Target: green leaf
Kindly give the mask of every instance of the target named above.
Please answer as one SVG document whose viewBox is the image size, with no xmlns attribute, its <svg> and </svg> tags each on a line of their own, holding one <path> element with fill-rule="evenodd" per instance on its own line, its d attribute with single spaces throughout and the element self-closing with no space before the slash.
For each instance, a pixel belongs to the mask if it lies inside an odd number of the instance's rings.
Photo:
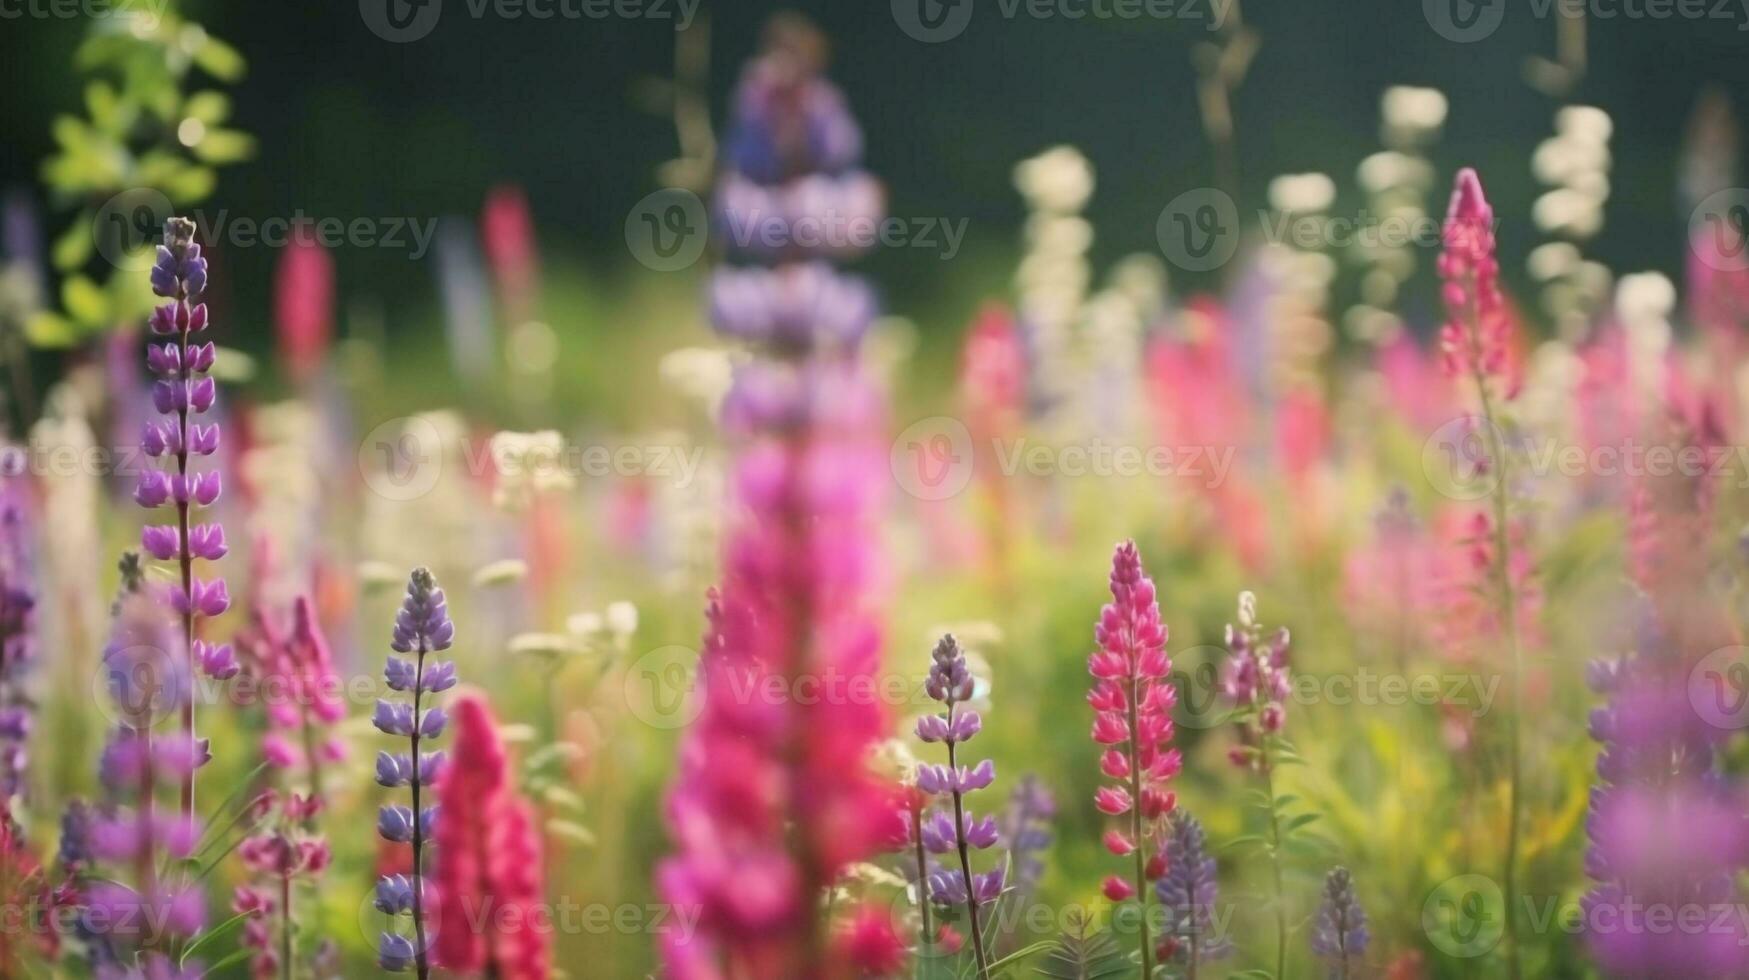
<svg viewBox="0 0 1749 980">
<path fill-rule="evenodd" d="M 190 95 L 183 107 L 185 117 L 196 119 L 209 127 L 217 126 L 229 116 L 231 104 L 228 96 L 218 90 L 200 90 Z"/>
<path fill-rule="evenodd" d="M 1303 813 L 1290 818 L 1283 827 L 1283 834 L 1291 833 L 1319 819 L 1320 813 Z"/>
<path fill-rule="evenodd" d="M 992 973 L 1048 949 L 1054 948 L 1057 944 L 1055 940 L 1042 940 L 1016 950 L 990 963 L 989 968 Z"/>
<path fill-rule="evenodd" d="M 94 241 L 91 229 L 93 216 L 89 209 L 81 211 L 77 217 L 56 239 L 52 247 L 52 262 L 58 271 L 68 271 L 83 265 L 91 255 L 94 247 Z"/>
<path fill-rule="evenodd" d="M 175 201 L 189 203 L 201 201 L 210 196 L 216 184 L 216 174 L 210 168 L 203 166 L 188 167 L 165 182 L 163 187 L 165 194 Z"/>
<path fill-rule="evenodd" d="M 1119 977 L 1129 977 L 1134 968 L 1128 957 L 1108 932 L 1092 933 L 1086 920 L 1078 920 L 1070 926 L 1076 931 L 1063 933 L 1051 946 L 1050 950 L 1036 970 L 1039 975 L 1057 980 L 1114 980 Z"/>
<path fill-rule="evenodd" d="M 222 975 L 225 970 L 231 966 L 242 963 L 254 956 L 256 951 L 248 948 L 240 948 L 203 970 L 203 977 L 218 974 Z"/>
<path fill-rule="evenodd" d="M 585 847 L 594 847 L 597 841 L 596 837 L 588 828 L 572 821 L 555 819 L 546 822 L 546 829 L 551 833 Z"/>
<path fill-rule="evenodd" d="M 564 787 L 554 785 L 544 789 L 542 794 L 545 800 L 553 806 L 574 811 L 584 810 L 584 801 L 579 795 Z"/>
<path fill-rule="evenodd" d="M 120 122 L 121 112 L 120 101 L 113 87 L 102 81 L 93 81 L 85 88 L 85 104 L 92 121 L 98 128 L 114 131 Z"/>
<path fill-rule="evenodd" d="M 77 275 L 64 280 L 62 288 L 62 302 L 66 312 L 76 321 L 99 328 L 108 321 L 112 312 L 104 292 L 89 277 Z"/>
<path fill-rule="evenodd" d="M 251 158 L 255 151 L 255 142 L 251 136 L 236 130 L 212 129 L 193 147 L 194 155 L 206 164 L 218 166 L 237 162 Z"/>
<path fill-rule="evenodd" d="M 202 933 L 185 948 L 178 962 L 184 965 L 205 950 L 242 929 L 247 920 L 251 917 L 251 913 L 238 913 L 212 929 Z"/>
<path fill-rule="evenodd" d="M 34 314 L 24 323 L 24 334 L 27 342 L 33 347 L 58 349 L 72 347 L 78 339 L 78 330 L 73 323 L 58 314 L 46 311 L 41 311 Z"/>
<path fill-rule="evenodd" d="M 240 78 L 246 69 L 246 62 L 240 53 L 233 47 L 208 35 L 195 51 L 194 61 L 203 70 L 222 81 L 233 82 Z"/>
</svg>

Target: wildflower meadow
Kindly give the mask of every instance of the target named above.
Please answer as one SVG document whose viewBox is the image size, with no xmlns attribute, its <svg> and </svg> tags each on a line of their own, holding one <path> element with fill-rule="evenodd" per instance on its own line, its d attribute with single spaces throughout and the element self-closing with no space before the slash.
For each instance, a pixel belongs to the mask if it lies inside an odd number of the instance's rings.
<svg viewBox="0 0 1749 980">
<path fill-rule="evenodd" d="M 1244 3 L 1239 0 L 918 0 L 773 8 L 752 0 L 392 0 L 286 5 L 190 0 L 0 0 L 8 150 L 0 181 L 0 978 L 668 978 L 674 980 L 1749 978 L 1749 190 L 1740 171 L 1749 15 L 1714 3 Z"/>
</svg>

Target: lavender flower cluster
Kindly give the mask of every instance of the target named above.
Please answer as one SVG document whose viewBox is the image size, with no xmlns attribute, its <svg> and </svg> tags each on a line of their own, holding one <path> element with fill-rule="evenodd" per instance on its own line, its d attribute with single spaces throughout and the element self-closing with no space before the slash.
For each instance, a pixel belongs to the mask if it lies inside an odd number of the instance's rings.
<svg viewBox="0 0 1749 980">
<path fill-rule="evenodd" d="M 398 653 L 411 655 L 411 660 L 390 655 L 386 660 L 385 679 L 391 689 L 411 695 L 409 701 L 378 700 L 372 722 L 384 734 L 409 740 L 408 753 L 379 752 L 376 762 L 376 781 L 385 788 L 409 787 L 412 806 L 385 804 L 379 809 L 378 832 L 384 840 L 412 845 L 411 873 L 386 875 L 377 882 L 375 906 L 389 916 L 411 915 L 414 934 L 411 938 L 392 930 L 381 934 L 378 964 L 393 973 L 415 968 L 422 979 L 430 974 L 424 921 L 427 901 L 422 865 L 426 841 L 430 839 L 436 819 L 436 806 L 423 806 L 423 792 L 435 781 L 445 761 L 443 752 L 422 752 L 420 742 L 441 737 L 448 717 L 441 706 L 422 707 L 422 698 L 454 688 L 458 678 L 453 661 L 427 660 L 428 654 L 449 649 L 455 633 L 443 592 L 427 568 L 413 570 L 394 628 L 390 646 Z"/>
<path fill-rule="evenodd" d="M 922 840 L 930 854 L 958 853 L 965 864 L 967 846 L 981 850 L 996 846 L 1000 836 L 994 816 L 975 818 L 963 805 L 963 795 L 990 787 L 996 775 L 993 762 L 987 759 L 969 767 L 959 763 L 958 747 L 973 738 L 983 727 L 980 714 L 959 706 L 972 697 L 974 684 L 962 649 L 952 635 L 944 635 L 932 652 L 932 665 L 925 686 L 926 694 L 946 706 L 946 712 L 922 716 L 916 725 L 917 736 L 926 743 L 944 743 L 948 753 L 948 764 L 923 764 L 918 768 L 917 787 L 926 794 L 949 797 L 953 811 L 937 810 L 923 823 Z M 974 876 L 967 867 L 936 870 L 929 875 L 930 895 L 942 905 L 987 904 L 1001 893 L 1005 873 L 1001 868 Z"/>
<path fill-rule="evenodd" d="M 1199 820 L 1181 808 L 1171 815 L 1165 849 L 1167 870 L 1155 885 L 1156 895 L 1165 911 L 1162 950 L 1171 959 L 1185 966 L 1192 977 L 1201 963 L 1222 958 L 1232 951 L 1231 941 L 1220 929 L 1214 913 L 1220 897 L 1216 860 L 1207 853 L 1205 834 Z"/>
</svg>

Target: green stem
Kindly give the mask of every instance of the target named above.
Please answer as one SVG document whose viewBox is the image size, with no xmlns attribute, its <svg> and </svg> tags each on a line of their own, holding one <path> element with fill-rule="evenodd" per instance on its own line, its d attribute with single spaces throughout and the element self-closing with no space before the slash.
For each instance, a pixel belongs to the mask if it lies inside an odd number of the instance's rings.
<svg viewBox="0 0 1749 980">
<path fill-rule="evenodd" d="M 1272 838 L 1271 855 L 1277 929 L 1277 949 L 1275 975 L 1276 980 L 1282 980 L 1285 976 L 1285 966 L 1288 930 L 1285 903 L 1285 893 L 1281 863 L 1282 840 L 1273 781 L 1273 768 L 1269 753 L 1272 738 L 1266 734 L 1261 740 L 1260 759 L 1265 785 L 1265 793 L 1268 798 L 1267 811 Z"/>
<path fill-rule="evenodd" d="M 969 851 L 964 831 L 965 822 L 962 792 L 956 787 L 953 791 L 955 834 L 967 898 L 970 931 L 980 980 L 989 980 L 988 962 L 982 938 L 977 898 L 973 882 L 969 859 Z M 957 773 L 956 742 L 950 737 L 947 741 L 949 771 Z M 954 718 L 954 706 L 950 703 L 948 709 L 948 724 L 951 731 Z"/>
<path fill-rule="evenodd" d="M 1139 939 L 1143 980 L 1152 980 L 1152 951 L 1148 923 L 1148 886 L 1145 867 L 1145 849 L 1142 831 L 1142 794 L 1139 743 L 1139 718 L 1138 699 L 1141 693 L 1141 683 L 1134 664 L 1132 664 L 1127 712 L 1130 736 L 1128 748 L 1131 789 L 1131 824 L 1136 892 L 1139 909 Z"/>
<path fill-rule="evenodd" d="M 1489 457 L 1496 467 L 1496 483 L 1492 497 L 1494 542 L 1493 571 L 1498 583 L 1501 614 L 1510 657 L 1509 690 L 1511 708 L 1507 723 L 1508 747 L 1508 825 L 1503 877 L 1503 892 L 1506 905 L 1504 927 L 1508 980 L 1519 980 L 1521 972 L 1517 925 L 1517 872 L 1521 802 L 1521 771 L 1522 653 L 1517 617 L 1517 602 L 1511 574 L 1507 465 L 1505 450 L 1479 357 L 1471 357 L 1472 374 L 1478 390 L 1488 445 Z M 1480 331 L 1479 316 L 1474 316 L 1472 330 Z"/>
<path fill-rule="evenodd" d="M 927 875 L 927 858 L 922 839 L 922 808 L 913 812 L 913 829 L 917 862 L 917 882 L 921 920 L 921 937 L 920 952 L 927 950 L 933 941 L 930 916 Z"/>
</svg>

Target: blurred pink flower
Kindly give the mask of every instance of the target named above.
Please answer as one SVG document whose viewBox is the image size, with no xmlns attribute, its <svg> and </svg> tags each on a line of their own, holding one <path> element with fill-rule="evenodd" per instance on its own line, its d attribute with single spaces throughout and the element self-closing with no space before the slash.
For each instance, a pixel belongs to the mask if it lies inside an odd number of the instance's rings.
<svg viewBox="0 0 1749 980">
<path fill-rule="evenodd" d="M 274 300 L 275 322 L 279 355 L 294 382 L 301 385 L 309 382 L 320 368 L 333 339 L 336 292 L 334 260 L 306 224 L 296 227 L 281 252 L 276 271 Z"/>
</svg>

